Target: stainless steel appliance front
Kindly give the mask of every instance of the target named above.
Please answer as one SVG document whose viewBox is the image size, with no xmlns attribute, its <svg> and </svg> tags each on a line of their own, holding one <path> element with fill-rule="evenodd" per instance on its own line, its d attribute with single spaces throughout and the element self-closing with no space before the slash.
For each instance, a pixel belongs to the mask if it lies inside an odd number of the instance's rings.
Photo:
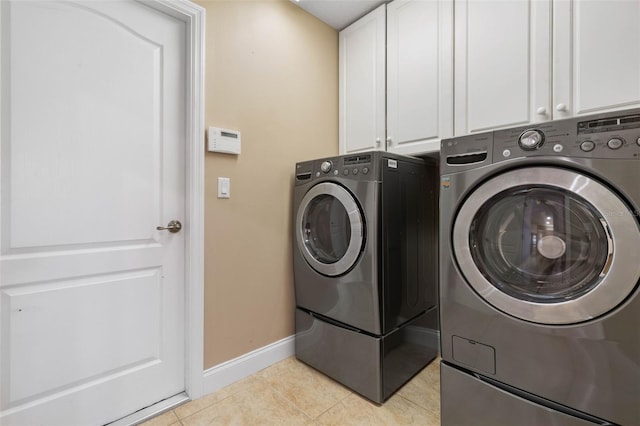
<svg viewBox="0 0 640 426">
<path fill-rule="evenodd" d="M 441 158 L 440 221 L 440 287 L 442 366 L 457 373 L 444 375 L 442 425 L 484 424 L 482 417 L 464 423 L 464 406 L 454 407 L 455 386 L 476 386 L 480 382 L 460 377 L 475 377 L 492 386 L 481 386 L 489 400 L 502 401 L 490 417 L 508 422 L 523 406 L 518 401 L 530 398 L 561 425 L 565 416 L 593 423 L 640 424 L 640 340 L 639 325 L 640 229 L 637 216 L 640 193 L 640 109 L 540 124 L 536 128 L 520 127 L 442 141 Z M 532 149 L 522 138 L 535 132 L 538 143 Z M 538 425 L 537 420 L 523 419 L 521 425 Z"/>
<path fill-rule="evenodd" d="M 294 193 L 293 257 L 296 305 L 296 354 L 298 358 L 375 402 L 382 402 L 437 355 L 437 234 L 436 207 L 437 175 L 435 163 L 425 164 L 424 160 L 381 152 L 369 152 L 297 163 Z"/>
</svg>

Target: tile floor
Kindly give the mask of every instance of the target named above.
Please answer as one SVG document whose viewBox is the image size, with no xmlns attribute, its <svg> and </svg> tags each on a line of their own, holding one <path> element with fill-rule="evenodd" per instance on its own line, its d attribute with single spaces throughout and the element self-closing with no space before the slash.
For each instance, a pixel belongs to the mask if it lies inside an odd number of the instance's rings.
<svg viewBox="0 0 640 426">
<path fill-rule="evenodd" d="M 264 425 L 296 425 L 311 426 L 334 425 L 346 426 L 351 425 L 407 425 L 440 426 L 439 358 L 432 362 L 381 406 L 372 403 L 306 365 L 290 357 L 238 382 L 198 400 L 189 402 L 144 423 L 143 426 Z"/>
</svg>

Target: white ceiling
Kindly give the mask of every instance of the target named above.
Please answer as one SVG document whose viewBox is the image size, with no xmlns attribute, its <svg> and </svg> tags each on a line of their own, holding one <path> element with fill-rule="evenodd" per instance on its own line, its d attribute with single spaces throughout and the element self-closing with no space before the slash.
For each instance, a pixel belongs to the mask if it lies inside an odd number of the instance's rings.
<svg viewBox="0 0 640 426">
<path fill-rule="evenodd" d="M 295 4 L 329 25 L 338 30 L 341 30 L 356 20 L 387 1 L 383 0 L 290 0 Z"/>
</svg>

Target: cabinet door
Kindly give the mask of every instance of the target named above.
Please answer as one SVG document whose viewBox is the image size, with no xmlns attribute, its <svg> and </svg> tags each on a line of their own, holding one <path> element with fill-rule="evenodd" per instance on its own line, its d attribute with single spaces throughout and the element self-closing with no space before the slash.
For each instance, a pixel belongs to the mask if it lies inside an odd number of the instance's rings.
<svg viewBox="0 0 640 426">
<path fill-rule="evenodd" d="M 554 118 L 559 118 L 640 106 L 640 0 L 595 1 L 555 0 L 553 36 L 554 44 L 553 66 L 554 72 L 553 90 L 554 104 Z"/>
<path fill-rule="evenodd" d="M 455 134 L 459 135 L 497 128 L 515 126 L 550 119 L 550 39 L 551 5 L 549 0 L 507 1 L 472 0 L 455 0 L 455 78 Z"/>
<path fill-rule="evenodd" d="M 439 150 L 440 139 L 453 135 L 453 5 L 451 0 L 430 1 L 414 0 L 395 0 L 387 5 L 387 150 L 407 154 L 413 154 Z"/>
<path fill-rule="evenodd" d="M 339 39 L 339 139 L 340 154 L 373 149 L 384 149 L 385 123 L 385 5 L 383 5 L 340 32 Z"/>
</svg>

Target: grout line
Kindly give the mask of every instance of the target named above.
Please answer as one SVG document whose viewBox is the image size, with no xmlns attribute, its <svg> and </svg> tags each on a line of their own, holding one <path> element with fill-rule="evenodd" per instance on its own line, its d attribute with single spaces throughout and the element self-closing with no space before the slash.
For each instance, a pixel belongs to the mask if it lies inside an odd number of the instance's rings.
<svg viewBox="0 0 640 426">
<path fill-rule="evenodd" d="M 260 379 L 264 380 L 268 387 L 287 402 L 289 404 L 304 415 L 310 420 L 314 420 L 314 418 L 312 417 L 300 407 L 288 398 L 281 392 L 270 384 L 266 379 L 262 378 Z"/>
<path fill-rule="evenodd" d="M 343 398 L 323 411 L 314 418 L 311 420 L 316 421 L 318 421 L 320 417 L 335 407 L 340 404 L 343 405 L 344 398 Z"/>
<path fill-rule="evenodd" d="M 210 403 L 210 404 L 205 405 L 199 409 L 187 415 L 185 418 L 181 418 L 176 411 L 175 413 L 176 416 L 180 422 L 181 426 L 184 426 L 183 420 L 187 419 L 206 409 L 210 408 L 220 403 L 243 391 L 239 389 L 239 391 L 231 393 L 227 396 L 223 398 Z M 234 384 L 232 384 L 220 389 L 208 395 L 209 397 L 223 391 L 226 388 Z M 250 375 L 246 378 L 251 377 Z M 189 403 L 194 401 L 190 401 Z"/>
</svg>

